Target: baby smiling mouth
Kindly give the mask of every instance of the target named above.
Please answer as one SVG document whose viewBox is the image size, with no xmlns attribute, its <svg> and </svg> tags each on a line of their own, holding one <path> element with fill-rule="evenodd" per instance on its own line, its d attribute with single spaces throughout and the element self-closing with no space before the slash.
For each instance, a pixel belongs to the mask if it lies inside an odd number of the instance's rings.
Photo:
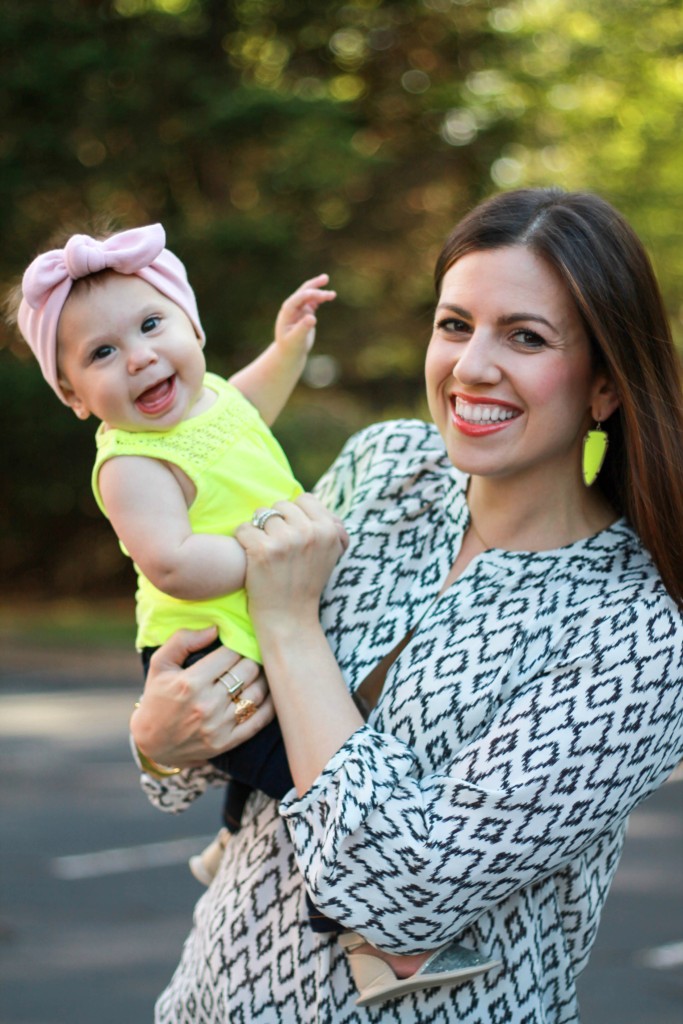
<svg viewBox="0 0 683 1024">
<path fill-rule="evenodd" d="M 140 407 L 146 409 L 152 409 L 164 401 L 168 396 L 172 389 L 174 381 L 174 376 L 171 376 L 144 391 L 136 400 L 136 404 Z"/>
</svg>

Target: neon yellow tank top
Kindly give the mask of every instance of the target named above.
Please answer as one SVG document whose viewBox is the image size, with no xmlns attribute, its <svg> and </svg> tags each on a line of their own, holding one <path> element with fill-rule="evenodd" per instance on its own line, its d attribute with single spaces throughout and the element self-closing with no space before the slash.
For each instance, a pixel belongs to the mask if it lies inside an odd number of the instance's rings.
<svg viewBox="0 0 683 1024">
<path fill-rule="evenodd" d="M 238 525 L 250 519 L 256 508 L 270 505 L 279 500 L 291 500 L 302 492 L 283 451 L 256 409 L 233 385 L 213 374 L 206 374 L 204 385 L 217 393 L 217 400 L 205 412 L 163 432 L 130 432 L 100 427 L 96 434 L 97 454 L 92 476 L 93 491 L 99 506 L 106 516 L 98 485 L 99 470 L 105 461 L 116 456 L 131 455 L 160 459 L 178 466 L 192 481 L 196 489 L 196 496 L 187 513 L 194 533 L 232 535 Z M 247 611 L 246 592 L 242 590 L 217 598 L 199 601 L 178 600 L 157 589 L 135 565 L 138 582 L 136 595 L 137 647 L 159 646 L 179 628 L 199 629 L 216 624 L 222 642 L 244 656 L 260 661 L 260 653 Z"/>
</svg>

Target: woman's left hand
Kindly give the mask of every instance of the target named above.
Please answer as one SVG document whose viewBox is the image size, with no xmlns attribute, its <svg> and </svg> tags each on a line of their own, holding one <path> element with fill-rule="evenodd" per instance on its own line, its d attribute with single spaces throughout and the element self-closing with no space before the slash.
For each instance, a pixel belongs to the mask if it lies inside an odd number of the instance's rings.
<svg viewBox="0 0 683 1024">
<path fill-rule="evenodd" d="M 249 612 L 259 632 L 284 625 L 288 620 L 300 621 L 309 616 L 317 621 L 320 596 L 334 566 L 349 543 L 349 537 L 341 521 L 331 513 L 312 494 L 303 494 L 294 502 L 277 502 L 272 509 L 279 514 L 268 517 L 262 528 L 246 522 L 236 530 L 235 537 L 244 548 L 247 556 L 246 587 L 249 600 Z"/>
<path fill-rule="evenodd" d="M 216 629 L 197 632 L 182 630 L 174 634 L 152 656 L 142 699 L 131 717 L 131 733 L 138 748 L 149 758 L 164 765 L 186 767 L 202 763 L 209 758 L 240 745 L 260 731 L 273 717 L 273 708 L 266 681 L 258 664 L 225 647 L 221 646 L 187 668 L 182 667 L 187 657 L 215 639 Z M 237 716 L 235 699 L 230 697 L 227 687 L 241 679 L 243 686 L 237 698 L 247 700 L 257 708 L 245 721 Z"/>
</svg>

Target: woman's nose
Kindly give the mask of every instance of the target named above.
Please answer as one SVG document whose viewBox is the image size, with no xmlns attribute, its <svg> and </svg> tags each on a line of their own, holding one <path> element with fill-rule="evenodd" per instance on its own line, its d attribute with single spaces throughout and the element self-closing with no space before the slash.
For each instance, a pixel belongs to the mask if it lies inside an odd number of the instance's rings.
<svg viewBox="0 0 683 1024">
<path fill-rule="evenodd" d="M 492 338 L 484 332 L 475 331 L 463 346 L 458 346 L 458 357 L 451 372 L 454 378 L 464 384 L 493 384 L 498 382 L 502 376 L 496 357 L 496 347 Z"/>
</svg>

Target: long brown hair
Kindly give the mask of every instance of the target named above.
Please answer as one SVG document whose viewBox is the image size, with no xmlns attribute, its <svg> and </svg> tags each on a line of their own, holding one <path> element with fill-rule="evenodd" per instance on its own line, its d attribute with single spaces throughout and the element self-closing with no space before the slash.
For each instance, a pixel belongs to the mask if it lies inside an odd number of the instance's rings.
<svg viewBox="0 0 683 1024">
<path fill-rule="evenodd" d="M 606 368 L 616 385 L 620 406 L 603 427 L 609 434 L 609 451 L 598 482 L 614 509 L 628 519 L 651 554 L 669 594 L 683 607 L 683 397 L 681 369 L 657 281 L 644 247 L 626 220 L 604 199 L 589 193 L 569 193 L 554 189 L 520 189 L 494 196 L 471 211 L 455 228 L 445 243 L 434 270 L 438 296 L 445 272 L 466 253 L 517 245 L 524 245 L 559 272 L 578 308 L 591 345 L 595 365 Z"/>
</svg>

